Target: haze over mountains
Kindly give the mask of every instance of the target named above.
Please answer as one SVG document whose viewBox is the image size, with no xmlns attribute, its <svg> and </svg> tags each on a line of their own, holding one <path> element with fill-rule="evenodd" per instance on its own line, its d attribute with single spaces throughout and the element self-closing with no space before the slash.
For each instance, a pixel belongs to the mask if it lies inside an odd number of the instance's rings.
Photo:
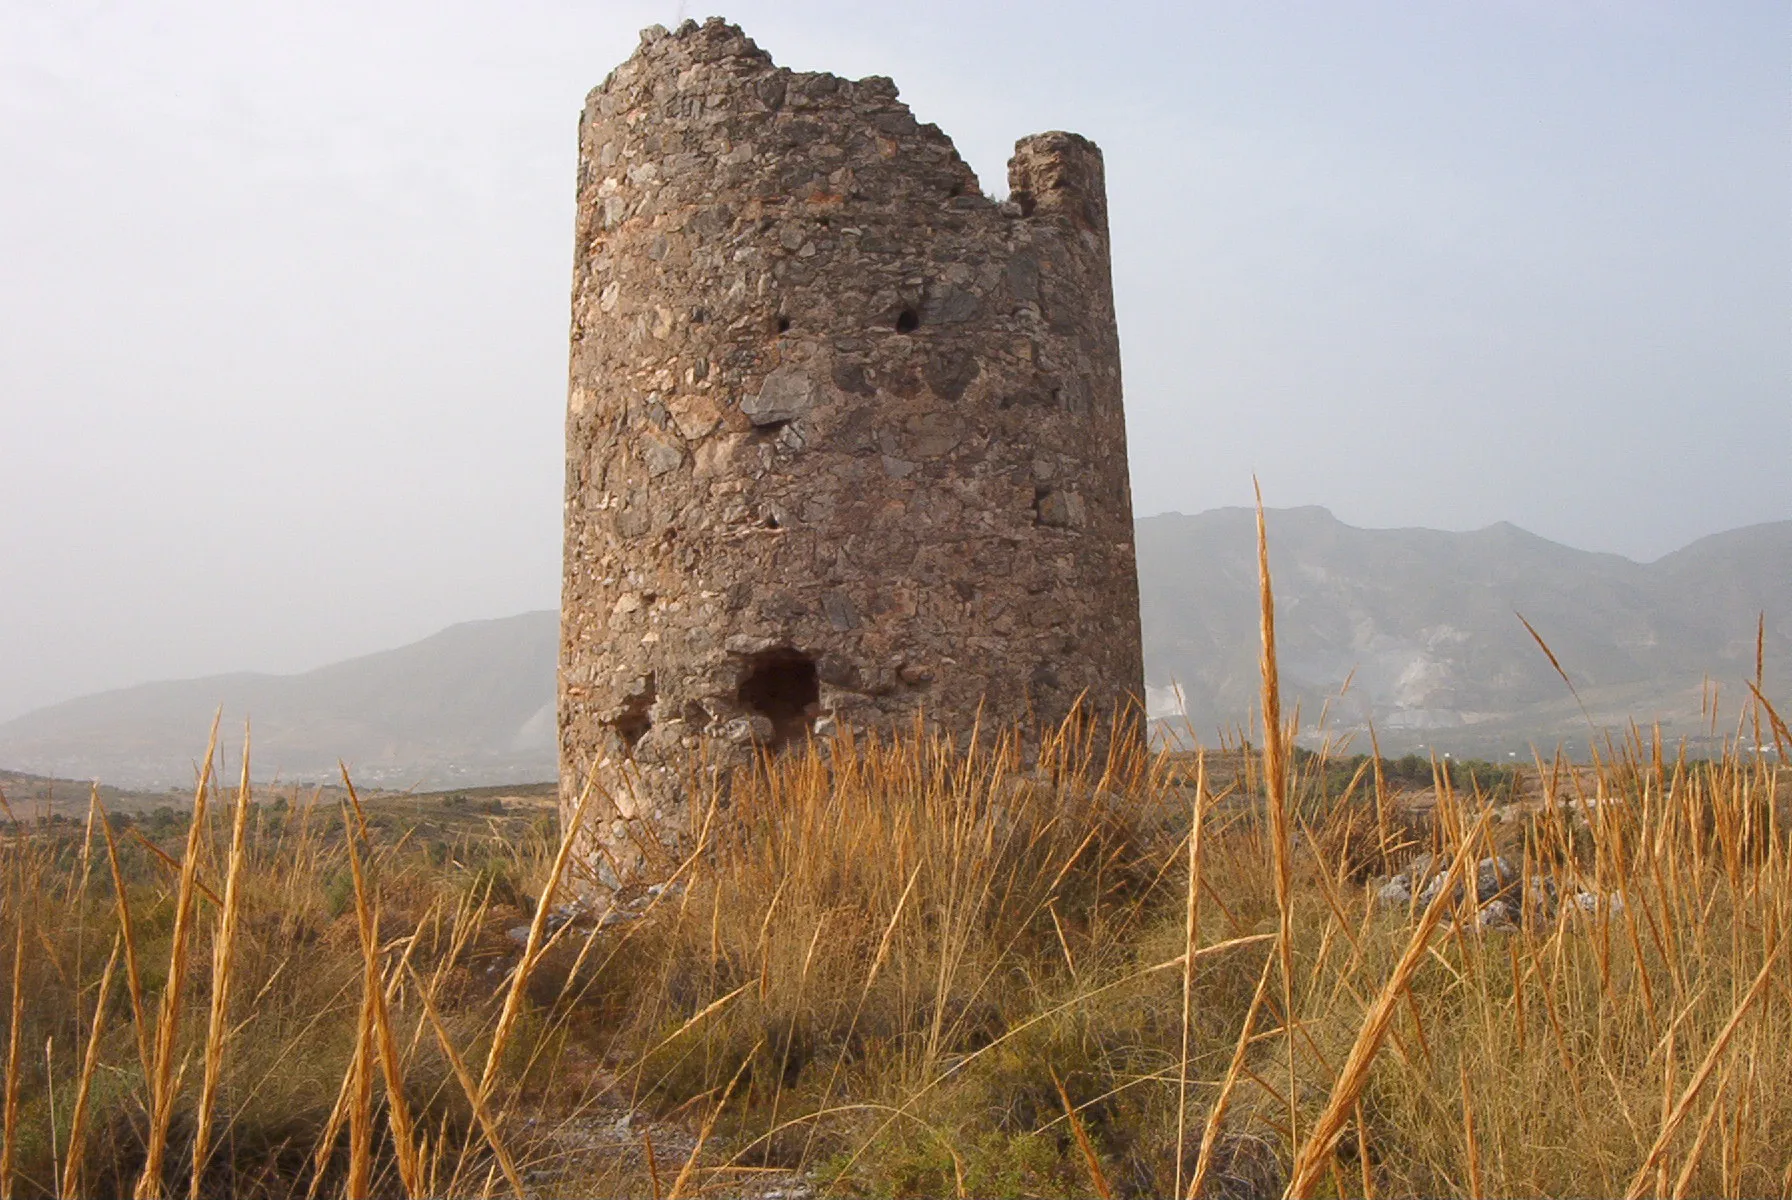
<svg viewBox="0 0 1792 1200">
<path fill-rule="evenodd" d="M 458 624 L 413 644 L 292 675 L 242 673 L 144 685 L 96 694 L 28 713 L 0 726 L 0 766 L 42 775 L 101 779 L 126 786 L 190 785 L 216 708 L 224 706 L 223 745 L 234 761 L 245 717 L 253 722 L 252 758 L 256 778 L 327 779 L 336 776 L 338 758 L 348 763 L 358 781 L 405 786 L 418 782 L 443 786 L 551 779 L 555 774 L 554 678 L 557 655 L 557 612 L 536 612 L 508 618 Z"/>
<path fill-rule="evenodd" d="M 1516 614 L 1522 613 L 1554 651 L 1596 723 L 1660 722 L 1670 737 L 1699 733 L 1707 678 L 1716 683 L 1730 721 L 1754 673 L 1756 616 L 1765 612 L 1767 693 L 1784 695 L 1792 674 L 1792 521 L 1772 522 L 1710 536 L 1652 563 L 1574 550 L 1504 523 L 1468 533 L 1356 529 L 1313 506 L 1268 513 L 1284 704 L 1300 703 L 1309 726 L 1325 707 L 1328 728 L 1345 731 L 1375 723 L 1384 751 L 1424 747 L 1487 756 L 1520 752 L 1526 744 L 1585 743 L 1588 721 Z M 0 724 L 0 767 L 135 786 L 187 785 L 215 708 L 223 704 L 227 730 L 253 717 L 255 775 L 293 780 L 330 777 L 339 757 L 369 784 L 448 786 L 544 779 L 553 776 L 557 612 L 458 624 L 420 642 L 291 676 L 239 674 L 138 686 L 76 699 Z M 1258 695 L 1255 518 L 1246 508 L 1146 517 L 1137 526 L 1147 681 L 1154 715 L 1212 742 L 1218 730 L 1249 722 Z"/>
<path fill-rule="evenodd" d="M 1564 667 L 1595 723 L 1660 722 L 1669 735 L 1696 734 L 1708 676 L 1731 720 L 1755 667 L 1757 619 L 1765 613 L 1765 666 L 1769 697 L 1792 677 L 1792 521 L 1766 523 L 1707 537 L 1649 564 L 1568 548 L 1504 523 L 1463 534 L 1417 529 L 1358 530 L 1320 507 L 1271 511 L 1267 517 L 1284 707 L 1300 701 L 1308 727 L 1329 702 L 1327 728 L 1360 731 L 1373 719 L 1384 750 L 1422 747 L 1486 756 L 1523 750 L 1527 742 L 1585 744 L 1588 719 L 1518 617 L 1528 620 Z M 1156 714 L 1168 716 L 1179 697 L 1189 726 L 1204 738 L 1251 713 L 1259 692 L 1254 513 L 1235 507 L 1192 516 L 1168 514 L 1137 523 L 1146 670 Z"/>
</svg>

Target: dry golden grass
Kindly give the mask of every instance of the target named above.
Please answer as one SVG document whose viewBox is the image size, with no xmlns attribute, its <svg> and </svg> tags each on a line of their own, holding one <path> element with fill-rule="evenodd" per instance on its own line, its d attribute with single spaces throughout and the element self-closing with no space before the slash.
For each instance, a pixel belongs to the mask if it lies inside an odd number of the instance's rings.
<svg viewBox="0 0 1792 1200">
<path fill-rule="evenodd" d="M 1679 762 L 1639 735 L 1602 764 L 1582 797 L 1496 825 L 1492 806 L 1444 787 L 1416 843 L 1390 855 L 1442 850 L 1464 874 L 1494 848 L 1519 861 L 1528 884 L 1622 900 L 1532 912 L 1514 932 L 1476 931 L 1446 889 L 1417 918 L 1371 909 L 1363 884 L 1393 824 L 1361 770 L 1356 793 L 1322 809 L 1290 799 L 1281 835 L 1255 769 L 1207 794 L 1206 773 L 1123 744 L 1096 766 L 1057 741 L 1034 767 L 1006 740 L 969 753 L 920 732 L 896 741 L 818 744 L 735 784 L 728 810 L 638 921 L 553 930 L 546 884 L 567 865 L 553 840 L 458 846 L 443 859 L 370 808 L 336 822 L 301 805 L 278 818 L 245 791 L 192 828 L 172 876 L 150 852 L 110 838 L 109 869 L 80 882 L 82 844 L 18 824 L 7 839 L 10 1025 L 6 1167 L 15 1194 L 511 1194 L 722 1193 L 796 1171 L 839 1194 L 1783 1194 L 1792 1142 L 1792 1003 L 1784 782 L 1758 761 Z M 628 1137 L 610 1132 L 624 1111 L 645 1125 Z M 51 1043 L 48 1067 L 22 1049 Z M 1307 795 L 1291 763 L 1289 797 Z"/>
<path fill-rule="evenodd" d="M 1332 756 L 1293 753 L 1297 721 L 1276 709 L 1272 589 L 1264 566 L 1265 720 L 1262 751 L 1166 757 L 1122 731 L 1066 726 L 1029 752 L 1011 730 L 964 746 L 929 732 L 815 742 L 695 797 L 687 856 L 658 863 L 659 888 L 607 928 L 553 919 L 573 859 L 567 842 L 525 817 L 493 816 L 486 832 L 443 832 L 424 809 L 292 801 L 221 790 L 207 755 L 189 827 L 178 841 L 121 837 L 97 801 L 86 827 L 11 820 L 0 832 L 8 1017 L 0 1195 L 740 1195 L 796 1182 L 836 1196 L 1792 1195 L 1792 824 L 1786 778 L 1759 755 L 1693 762 L 1637 729 L 1582 771 L 1538 759 L 1532 803 L 1515 809 L 1438 774 L 1434 805 L 1403 812 L 1376 758 L 1333 785 Z M 1423 907 L 1376 908 L 1373 875 L 1423 852 L 1442 856 L 1453 884 L 1497 852 L 1514 862 L 1521 892 L 1562 901 L 1524 905 L 1513 929 L 1483 929 L 1450 885 Z M 1759 679 L 1744 720 L 1791 742 Z"/>
</svg>

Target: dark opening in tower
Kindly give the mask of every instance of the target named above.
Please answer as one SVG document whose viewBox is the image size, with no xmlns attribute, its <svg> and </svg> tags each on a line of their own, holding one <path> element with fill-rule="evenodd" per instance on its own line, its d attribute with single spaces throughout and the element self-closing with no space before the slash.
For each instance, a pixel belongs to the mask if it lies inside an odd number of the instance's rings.
<svg viewBox="0 0 1792 1200">
<path fill-rule="evenodd" d="M 768 747 L 776 750 L 808 733 L 819 702 L 819 684 L 815 661 L 810 657 L 787 647 L 766 651 L 753 657 L 738 689 L 738 700 L 750 711 L 769 720 L 774 730 Z"/>
<path fill-rule="evenodd" d="M 623 743 L 625 752 L 631 756 L 636 746 L 652 727 L 652 708 L 657 697 L 654 673 L 649 672 L 638 683 L 636 689 L 623 701 L 618 714 L 609 723 Z"/>
</svg>

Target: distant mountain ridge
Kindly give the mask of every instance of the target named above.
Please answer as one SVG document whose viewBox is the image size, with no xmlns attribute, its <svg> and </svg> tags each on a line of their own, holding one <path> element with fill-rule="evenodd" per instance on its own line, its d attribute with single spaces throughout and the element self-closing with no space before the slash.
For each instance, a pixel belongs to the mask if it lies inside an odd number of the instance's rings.
<svg viewBox="0 0 1792 1200">
<path fill-rule="evenodd" d="M 253 721 L 252 757 L 256 778 L 315 779 L 334 777 L 339 758 L 367 783 L 439 786 L 541 780 L 553 777 L 555 756 L 554 681 L 558 649 L 558 613 L 546 611 L 455 625 L 412 644 L 293 675 L 237 674 L 146 684 L 71 700 L 0 724 L 0 764 L 60 777 L 97 777 L 130 787 L 189 783 L 215 710 L 224 707 L 224 749 L 234 759 L 245 717 Z"/>
<path fill-rule="evenodd" d="M 1787 695 L 1792 678 L 1792 520 L 1713 534 L 1650 564 L 1565 547 L 1504 523 L 1468 533 L 1351 527 L 1321 507 L 1267 512 L 1285 706 L 1300 704 L 1308 727 L 1324 708 L 1332 730 L 1364 729 L 1372 719 L 1385 750 L 1425 746 L 1471 754 L 1586 735 L 1586 717 L 1515 614 L 1522 613 L 1549 644 L 1598 723 L 1662 720 L 1670 736 L 1698 730 L 1704 680 L 1717 681 L 1731 715 L 1754 673 L 1756 615 L 1765 613 L 1768 695 Z M 559 614 L 547 611 L 455 625 L 419 642 L 295 675 L 237 674 L 133 687 L 72 700 L 0 724 L 0 767 L 139 787 L 188 783 L 213 712 L 222 704 L 232 752 L 244 716 L 253 717 L 255 775 L 298 780 L 331 777 L 339 757 L 366 782 L 437 787 L 549 779 L 555 774 L 554 688 Z M 1155 714 L 1207 741 L 1249 719 L 1258 699 L 1255 515 L 1248 509 L 1221 509 L 1193 516 L 1166 514 L 1137 522 L 1147 685 Z"/>
<path fill-rule="evenodd" d="M 1757 617 L 1766 614 L 1765 662 L 1770 695 L 1792 670 L 1792 520 L 1763 524 L 1706 537 L 1651 564 L 1568 548 L 1503 522 L 1465 534 L 1416 529 L 1360 529 L 1345 524 L 1321 507 L 1266 513 L 1284 704 L 1299 700 L 1309 727 L 1325 705 L 1331 729 L 1364 729 L 1372 718 L 1385 746 L 1456 745 L 1466 751 L 1585 735 L 1587 719 L 1518 616 L 1530 622 L 1562 665 L 1598 723 L 1663 720 L 1673 733 L 1699 726 L 1702 685 L 1708 676 L 1733 700 L 1754 672 Z M 1166 514 L 1137 522 L 1147 681 L 1160 714 L 1177 707 L 1169 685 L 1178 684 L 1186 722 L 1203 739 L 1251 713 L 1259 690 L 1254 512 L 1236 507 L 1190 516 Z"/>
</svg>

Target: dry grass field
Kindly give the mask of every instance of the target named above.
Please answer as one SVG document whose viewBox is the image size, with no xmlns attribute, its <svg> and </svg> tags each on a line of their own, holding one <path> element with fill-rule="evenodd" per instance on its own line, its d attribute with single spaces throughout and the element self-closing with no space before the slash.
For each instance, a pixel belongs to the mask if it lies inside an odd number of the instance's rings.
<svg viewBox="0 0 1792 1200">
<path fill-rule="evenodd" d="M 569 858 L 545 798 L 264 793 L 208 770 L 182 820 L 36 819 L 22 810 L 0 832 L 0 1007 L 7 1011 L 0 1196 L 775 1196 L 1792 1195 L 1792 781 L 1764 754 L 1691 761 L 1638 729 L 1580 770 L 1539 758 L 1516 788 L 1440 770 L 1423 805 L 1404 802 L 1380 759 L 1288 752 L 1295 722 L 1276 712 L 1272 624 L 1267 622 L 1264 744 L 1176 756 L 1060 730 L 1029 763 L 1006 732 L 965 749 L 922 730 L 890 742 L 842 737 L 782 757 L 693 805 L 692 852 L 601 913 L 569 907 Z M 1751 745 L 1792 739 L 1762 696 L 1737 726 Z M 1421 858 L 1412 887 L 1386 881 Z"/>
</svg>

